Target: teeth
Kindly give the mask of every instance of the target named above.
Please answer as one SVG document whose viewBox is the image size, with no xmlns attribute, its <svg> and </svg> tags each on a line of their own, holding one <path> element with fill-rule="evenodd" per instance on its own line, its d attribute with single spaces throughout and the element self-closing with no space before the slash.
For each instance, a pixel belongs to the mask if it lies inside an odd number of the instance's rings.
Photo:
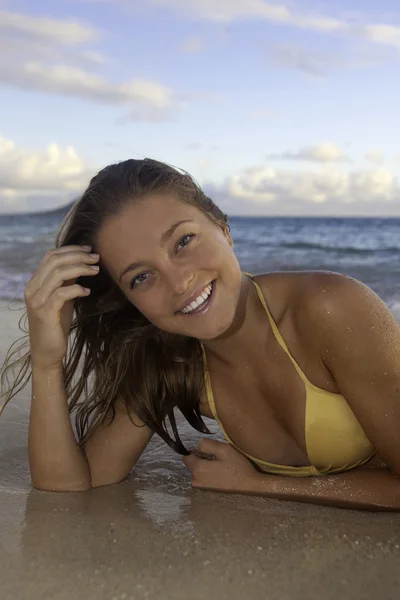
<svg viewBox="0 0 400 600">
<path fill-rule="evenodd" d="M 197 308 L 207 299 L 210 294 L 212 290 L 212 286 L 210 283 L 204 290 L 201 295 L 198 296 L 195 301 L 194 301 L 189 305 L 184 308 L 181 312 L 186 313 L 188 313 Z"/>
</svg>

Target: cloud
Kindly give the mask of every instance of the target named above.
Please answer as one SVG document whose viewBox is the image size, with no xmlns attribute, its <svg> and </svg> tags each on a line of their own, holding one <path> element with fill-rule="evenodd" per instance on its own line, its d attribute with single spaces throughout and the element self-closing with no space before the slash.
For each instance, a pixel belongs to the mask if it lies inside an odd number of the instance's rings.
<svg viewBox="0 0 400 600">
<path fill-rule="evenodd" d="M 283 4 L 277 4 L 268 2 L 264 0 L 219 0 L 219 3 L 212 0 L 149 0 L 149 4 L 157 7 L 161 7 L 179 11 L 180 14 L 185 13 L 207 20 L 226 23 L 241 19 L 250 18 L 263 19 L 277 23 L 284 24 L 291 24 L 309 29 L 317 29 L 323 31 L 329 31 L 339 29 L 344 26 L 339 20 L 331 18 L 310 16 L 303 16 L 292 11 L 288 7 Z"/>
<path fill-rule="evenodd" d="M 289 5 L 275 3 L 264 0 L 204 0 L 147 0 L 147 7 L 158 9 L 162 8 L 177 12 L 180 17 L 184 15 L 217 23 L 229 23 L 246 19 L 263 20 L 273 23 L 326 34 L 343 34 L 354 38 L 363 39 L 380 44 L 400 48 L 400 26 L 378 22 L 369 24 L 362 13 L 352 12 L 351 17 L 344 16 L 337 18 L 305 11 L 292 9 Z M 134 10 L 131 0 L 119 0 L 119 4 Z M 91 3 L 103 3 L 115 4 L 115 0 L 85 0 Z M 140 10 L 144 10 L 141 5 Z"/>
<path fill-rule="evenodd" d="M 370 205 L 380 206 L 397 203 L 400 214 L 400 188 L 398 179 L 387 169 L 379 168 L 364 170 L 360 169 L 347 172 L 342 171 L 336 168 L 326 166 L 318 170 L 302 172 L 274 168 L 267 166 L 260 165 L 248 168 L 226 181 L 225 188 L 232 198 L 250 201 L 270 210 L 272 205 L 279 213 L 279 208 L 284 211 L 285 204 L 294 206 L 301 211 L 304 206 L 312 206 L 318 210 L 321 205 L 328 204 L 335 206 L 339 215 L 341 209 L 347 205 L 362 211 L 363 207 Z"/>
<path fill-rule="evenodd" d="M 346 44 L 345 48 L 336 49 L 330 52 L 323 50 L 310 50 L 292 42 L 290 43 L 267 45 L 267 55 L 273 67 L 288 69 L 295 69 L 314 77 L 326 77 L 333 71 L 347 69 L 361 69 L 378 67 L 383 64 L 387 64 L 391 61 L 398 61 L 400 55 L 394 54 L 388 48 L 378 47 L 369 47 L 364 44 Z"/>
<path fill-rule="evenodd" d="M 93 48 L 85 45 L 99 38 L 100 31 L 69 21 L 39 18 L 12 12 L 0 11 L 0 29 L 4 35 L 0 38 L 0 84 L 14 87 L 20 89 L 70 96 L 108 105 L 123 106 L 129 109 L 123 121 L 130 120 L 156 122 L 175 119 L 185 107 L 185 100 L 183 92 L 179 97 L 168 87 L 158 82 L 140 79 L 118 82 L 102 76 L 96 72 L 107 63 L 107 57 Z"/>
<path fill-rule="evenodd" d="M 221 185 L 206 184 L 201 185 L 207 194 L 216 200 L 221 209 L 230 214 L 278 215 L 349 214 L 373 214 L 377 216 L 390 213 L 400 215 L 400 182 L 390 170 L 380 167 L 345 171 L 334 165 L 322 165 L 314 170 L 300 171 L 274 168 L 267 164 L 249 167 L 230 177 Z M 82 157 L 73 146 L 61 147 L 55 142 L 42 149 L 31 149 L 20 147 L 11 140 L 0 136 L 0 213 L 15 213 L 56 208 L 54 198 L 60 207 L 79 195 L 97 170 Z M 197 164 L 203 180 L 213 163 L 211 157 L 202 156 Z"/>
<path fill-rule="evenodd" d="M 269 50 L 269 56 L 273 65 L 282 68 L 293 68 L 304 72 L 310 75 L 320 77 L 325 77 L 335 61 L 335 57 L 326 53 L 308 51 L 292 44 L 279 44 Z"/>
<path fill-rule="evenodd" d="M 393 46 L 400 48 L 400 27 L 384 24 L 377 24 L 375 25 L 367 25 L 364 30 L 366 38 L 372 41 Z"/>
<path fill-rule="evenodd" d="M 74 46 L 98 40 L 100 36 L 100 32 L 91 26 L 86 26 L 72 21 L 50 18 L 39 17 L 11 11 L 0 10 L 0 31 L 4 34 L 18 34 L 24 36 L 29 36 L 43 40 L 47 40 L 62 44 Z"/>
<path fill-rule="evenodd" d="M 62 94 L 111 105 L 134 105 L 130 114 L 131 118 L 135 120 L 157 120 L 157 118 L 168 118 L 170 112 L 176 108 L 172 90 L 160 84 L 151 81 L 139 80 L 122 83 L 116 83 L 99 76 L 75 67 L 64 65 L 49 67 L 37 61 L 31 61 L 19 66 L 0 63 L 0 81 L 10 84 L 21 89 L 28 89 Z"/>
<path fill-rule="evenodd" d="M 347 163 L 352 161 L 342 150 L 339 146 L 332 142 L 324 142 L 318 145 L 306 147 L 300 149 L 294 152 L 289 151 L 282 153 L 271 154 L 266 157 L 269 159 L 276 160 L 294 160 L 322 162 L 340 162 Z"/>
<path fill-rule="evenodd" d="M 380 165 L 383 163 L 384 157 L 382 153 L 379 150 L 375 149 L 371 149 L 367 151 L 366 151 L 364 155 L 365 159 L 369 162 L 376 165 Z"/>
<path fill-rule="evenodd" d="M 50 143 L 45 149 L 28 149 L 17 146 L 14 141 L 0 136 L 0 213 L 12 213 L 25 211 L 29 208 L 39 209 L 54 208 L 54 198 L 58 197 L 61 207 L 66 200 L 74 197 L 86 187 L 94 172 L 85 159 L 79 155 L 73 145 L 62 149 L 57 143 Z M 32 198 L 37 202 L 40 197 L 40 204 L 32 206 Z M 45 206 L 48 198 L 49 206 Z"/>
<path fill-rule="evenodd" d="M 204 39 L 199 36 L 191 36 L 185 40 L 181 47 L 181 51 L 185 53 L 198 53 L 202 51 L 204 47 Z"/>
</svg>

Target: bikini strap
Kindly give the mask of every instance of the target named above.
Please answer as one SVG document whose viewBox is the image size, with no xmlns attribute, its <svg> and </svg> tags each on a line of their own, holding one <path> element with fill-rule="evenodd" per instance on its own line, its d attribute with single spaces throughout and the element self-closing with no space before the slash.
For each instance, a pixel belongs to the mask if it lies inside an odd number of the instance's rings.
<svg viewBox="0 0 400 600">
<path fill-rule="evenodd" d="M 261 301 L 266 312 L 272 329 L 275 336 L 278 342 L 282 348 L 288 356 L 293 364 L 302 380 L 305 384 L 309 385 L 310 383 L 298 364 L 291 354 L 271 314 L 264 297 L 260 287 L 254 279 L 252 274 L 243 271 L 244 274 L 250 276 L 252 282 L 255 286 L 260 300 Z"/>
</svg>

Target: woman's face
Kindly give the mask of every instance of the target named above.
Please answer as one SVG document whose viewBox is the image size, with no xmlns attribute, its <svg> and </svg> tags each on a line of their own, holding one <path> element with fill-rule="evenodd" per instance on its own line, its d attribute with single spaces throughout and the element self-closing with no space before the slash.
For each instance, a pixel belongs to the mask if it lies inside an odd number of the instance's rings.
<svg viewBox="0 0 400 600">
<path fill-rule="evenodd" d="M 198 208 L 179 201 L 171 194 L 149 196 L 131 203 L 125 207 L 119 215 L 109 218 L 98 234 L 97 244 L 100 260 L 131 303 L 151 322 L 161 330 L 206 340 L 216 338 L 227 330 L 233 321 L 241 290 L 241 269 L 233 249 L 232 239 L 227 230 L 217 225 Z M 214 283 L 208 311 L 203 314 L 186 315 L 181 312 L 193 294 L 199 295 L 210 282 Z"/>
</svg>

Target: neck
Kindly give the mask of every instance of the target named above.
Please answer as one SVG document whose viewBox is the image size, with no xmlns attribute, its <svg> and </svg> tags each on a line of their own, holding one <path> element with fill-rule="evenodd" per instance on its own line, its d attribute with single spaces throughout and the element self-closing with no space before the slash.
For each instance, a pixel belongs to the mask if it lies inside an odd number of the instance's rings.
<svg viewBox="0 0 400 600">
<path fill-rule="evenodd" d="M 202 342 L 208 358 L 230 368 L 235 368 L 254 365 L 256 360 L 260 358 L 260 351 L 267 342 L 268 334 L 268 327 L 264 308 L 261 303 L 254 284 L 247 276 L 243 275 L 240 298 L 234 319 L 229 329 L 217 338 Z"/>
</svg>

